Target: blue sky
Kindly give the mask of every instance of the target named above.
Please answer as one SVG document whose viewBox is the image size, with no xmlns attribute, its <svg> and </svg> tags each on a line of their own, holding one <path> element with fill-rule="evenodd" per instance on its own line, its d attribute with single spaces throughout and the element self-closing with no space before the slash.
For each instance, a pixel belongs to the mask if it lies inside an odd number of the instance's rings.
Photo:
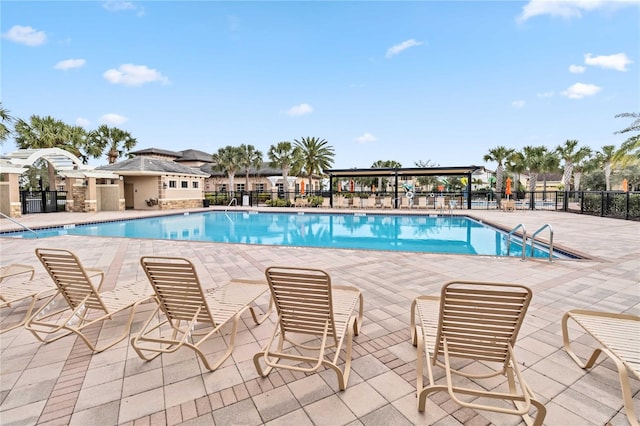
<svg viewBox="0 0 640 426">
<path fill-rule="evenodd" d="M 631 122 L 614 116 L 622 112 L 640 112 L 640 1 L 556 0 L 509 1 L 321 2 L 269 2 L 159 1 L 153 2 L 85 1 L 41 2 L 8 0 L 1 3 L 1 103 L 13 116 L 26 119 L 32 115 L 49 116 L 90 129 L 106 124 L 127 130 L 139 141 L 135 148 L 198 149 L 212 153 L 227 145 L 253 144 L 265 154 L 273 143 L 309 136 L 326 139 L 336 150 L 334 168 L 368 167 L 377 160 L 394 160 L 409 168 L 419 159 L 445 166 L 481 165 L 488 150 L 499 145 L 520 149 L 527 145 L 544 145 L 552 149 L 571 138 L 595 149 L 607 144 L 619 146 L 627 137 L 613 134 Z M 4 154 L 16 149 L 11 139 L 0 148 Z M 93 165 L 106 164 L 104 159 L 91 161 Z"/>
</svg>

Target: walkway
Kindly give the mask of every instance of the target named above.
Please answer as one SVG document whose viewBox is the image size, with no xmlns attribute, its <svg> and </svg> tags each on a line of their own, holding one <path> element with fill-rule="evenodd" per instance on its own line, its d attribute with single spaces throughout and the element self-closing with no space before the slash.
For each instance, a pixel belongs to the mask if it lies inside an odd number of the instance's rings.
<svg viewBox="0 0 640 426">
<path fill-rule="evenodd" d="M 412 299 L 421 294 L 436 294 L 444 281 L 462 279 L 520 282 L 533 288 L 534 298 L 515 350 L 527 381 L 547 406 L 546 425 L 625 425 L 620 388 L 613 364 L 605 360 L 587 375 L 562 351 L 560 320 L 563 312 L 577 307 L 640 314 L 640 223 L 554 212 L 528 211 L 521 212 L 471 211 L 473 217 L 509 228 L 523 222 L 530 233 L 547 222 L 554 226 L 556 245 L 587 254 L 591 259 L 554 261 L 448 255 L 264 246 L 69 236 L 35 240 L 0 239 L 2 265 L 14 262 L 35 264 L 35 247 L 61 247 L 75 251 L 86 266 L 105 269 L 107 286 L 117 281 L 144 278 L 138 260 L 141 255 L 176 255 L 192 259 L 205 285 L 215 287 L 237 277 L 260 278 L 268 265 L 298 265 L 327 269 L 335 283 L 361 287 L 365 300 L 365 317 L 362 332 L 355 340 L 353 369 L 347 390 L 339 393 L 333 372 L 326 370 L 314 375 L 274 372 L 266 379 L 257 377 L 251 358 L 272 331 L 269 322 L 257 327 L 247 317 L 239 332 L 233 356 L 214 373 L 206 372 L 191 351 L 183 350 L 147 363 L 140 360 L 126 342 L 94 356 L 73 336 L 44 346 L 21 328 L 0 336 L 0 424 L 5 425 L 85 425 L 96 424 L 161 425 L 165 424 L 320 425 L 360 424 L 371 425 L 402 425 L 419 424 L 456 425 L 519 424 L 518 419 L 458 408 L 444 393 L 431 397 L 425 413 L 417 412 L 415 393 L 415 351 L 409 339 L 409 308 Z M 129 211 L 108 213 L 59 213 L 24 216 L 21 221 L 31 227 L 105 220 L 146 213 Z M 5 325 L 17 321 L 21 308 L 3 310 L 0 318 Z M 640 414 L 640 382 L 632 380 L 636 412 Z M 133 330 L 138 330 L 151 305 L 146 305 L 136 318 Z M 209 349 L 213 353 L 224 348 L 221 341 L 213 341 Z M 0 231 L 15 227 L 8 220 L 0 220 Z M 96 328 L 96 336 L 107 336 L 111 328 Z M 577 345 L 582 356 L 589 346 Z"/>
</svg>

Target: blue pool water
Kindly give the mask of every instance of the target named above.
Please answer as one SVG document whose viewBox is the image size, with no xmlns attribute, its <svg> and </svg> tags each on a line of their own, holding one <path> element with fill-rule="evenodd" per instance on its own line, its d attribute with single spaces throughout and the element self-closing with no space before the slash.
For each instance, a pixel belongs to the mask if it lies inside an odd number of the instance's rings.
<svg viewBox="0 0 640 426">
<path fill-rule="evenodd" d="M 37 230 L 38 238 L 65 235 L 99 236 L 200 241 L 231 243 L 380 250 L 480 255 L 507 256 L 506 233 L 467 217 L 453 216 L 355 214 L 232 212 L 204 212 L 131 220 L 99 223 Z M 522 256 L 522 241 L 512 237 L 510 256 Z M 33 233 L 18 232 L 1 234 L 6 237 L 34 238 Z M 534 256 L 548 258 L 549 254 L 544 247 L 535 247 Z M 554 257 L 563 258 L 568 256 L 554 252 Z M 527 246 L 527 257 L 531 249 Z"/>
</svg>

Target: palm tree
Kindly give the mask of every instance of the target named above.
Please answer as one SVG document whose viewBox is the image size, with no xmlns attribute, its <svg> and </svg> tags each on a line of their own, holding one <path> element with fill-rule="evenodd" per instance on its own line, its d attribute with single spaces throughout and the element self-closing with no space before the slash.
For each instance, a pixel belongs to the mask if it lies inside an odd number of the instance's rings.
<svg viewBox="0 0 640 426">
<path fill-rule="evenodd" d="M 612 171 L 612 165 L 616 149 L 614 145 L 604 145 L 601 149 L 596 155 L 597 155 L 599 161 L 602 165 L 604 171 L 605 177 L 605 187 L 606 191 L 611 191 L 611 184 L 610 180 Z"/>
<path fill-rule="evenodd" d="M 227 173 L 229 181 L 229 186 L 228 193 L 229 191 L 232 195 L 234 191 L 234 181 L 235 173 L 241 168 L 242 158 L 242 152 L 239 147 L 227 146 L 223 148 L 219 148 L 218 152 L 212 155 L 212 159 L 215 164 L 214 169 L 224 171 Z"/>
<path fill-rule="evenodd" d="M 263 156 L 262 152 L 256 149 L 253 145 L 249 145 L 241 144 L 239 148 L 240 150 L 240 166 L 244 169 L 245 173 L 245 190 L 248 191 L 249 189 L 249 174 L 251 167 L 258 169 L 261 165 L 263 160 Z"/>
<path fill-rule="evenodd" d="M 624 142 L 621 145 L 620 149 L 614 154 L 614 160 L 620 162 L 625 165 L 632 161 L 637 162 L 640 158 L 640 135 L 637 134 L 630 137 Z M 621 134 L 631 132 L 640 132 L 640 113 L 624 113 L 614 116 L 617 118 L 621 117 L 628 118 L 636 118 L 631 125 L 622 130 L 614 132 L 616 134 Z"/>
<path fill-rule="evenodd" d="M 102 155 L 103 150 L 98 146 L 88 143 L 88 135 L 85 129 L 80 126 L 69 126 L 69 150 L 77 157 L 82 160 L 83 164 L 88 164 L 89 157 L 98 158 Z"/>
<path fill-rule="evenodd" d="M 71 143 L 71 135 L 70 126 L 59 120 L 57 120 L 50 116 L 42 117 L 36 115 L 32 115 L 29 123 L 19 118 L 15 126 L 16 138 L 15 136 L 16 144 L 20 149 L 34 149 L 59 148 L 64 149 L 74 154 L 78 151 Z M 52 164 L 48 162 L 48 182 L 49 186 L 55 183 L 55 170 Z"/>
<path fill-rule="evenodd" d="M 312 181 L 313 174 L 322 175 L 324 170 L 328 168 L 333 164 L 334 148 L 328 144 L 326 140 L 313 137 L 304 137 L 299 140 L 294 139 L 294 143 L 300 150 L 302 168 L 308 177 L 308 186 L 310 190 L 313 188 Z"/>
<path fill-rule="evenodd" d="M 270 160 L 270 167 L 279 168 L 282 170 L 283 186 L 283 190 L 286 195 L 289 192 L 288 183 L 288 175 L 291 170 L 300 160 L 301 155 L 300 148 L 296 146 L 294 147 L 292 143 L 288 141 L 277 142 L 277 145 L 272 145 L 267 153 Z"/>
<path fill-rule="evenodd" d="M 546 198 L 547 184 L 547 174 L 555 172 L 558 170 L 560 163 L 560 159 L 556 152 L 550 152 L 545 148 L 541 158 L 539 172 L 543 174 L 544 183 L 543 184 L 544 197 Z"/>
<path fill-rule="evenodd" d="M 107 125 L 101 125 L 98 129 L 89 133 L 88 140 L 89 146 L 96 146 L 101 152 L 107 151 L 108 163 L 113 164 L 120 158 L 128 154 L 128 152 L 137 144 L 137 140 L 128 132 L 115 127 L 110 127 Z"/>
<path fill-rule="evenodd" d="M 529 175 L 529 186 L 528 190 L 534 193 L 536 186 L 538 174 L 541 168 L 546 147 L 542 146 L 525 146 L 523 149 L 524 164 L 525 162 Z"/>
<path fill-rule="evenodd" d="M 12 134 L 11 129 L 8 127 L 13 123 L 14 119 L 10 114 L 8 110 L 2 107 L 2 103 L 0 101 L 0 145 L 2 145 L 7 138 Z"/>
<path fill-rule="evenodd" d="M 519 191 L 520 187 L 521 174 L 527 170 L 523 154 L 515 150 L 507 159 L 505 163 L 506 169 L 511 173 L 515 174 L 515 192 Z"/>
<path fill-rule="evenodd" d="M 400 168 L 403 166 L 399 162 L 392 160 L 378 160 L 372 164 L 371 168 Z M 381 176 L 378 176 L 378 191 L 382 190 L 382 188 L 386 188 L 387 180 Z"/>
<path fill-rule="evenodd" d="M 574 157 L 574 181 L 575 191 L 579 191 L 580 187 L 580 183 L 581 177 L 584 172 L 589 171 L 589 165 L 594 163 L 589 162 L 592 152 L 589 147 L 581 147 L 576 153 Z"/>
<path fill-rule="evenodd" d="M 506 160 L 514 153 L 514 149 L 509 149 L 503 146 L 498 146 L 489 150 L 483 159 L 486 163 L 491 161 L 497 163 L 496 175 L 496 199 L 499 209 L 501 201 L 501 196 L 503 181 L 503 176 L 504 172 L 503 163 Z"/>
<path fill-rule="evenodd" d="M 574 159 L 576 152 L 575 150 L 578 144 L 578 140 L 566 140 L 564 144 L 557 147 L 556 151 L 564 162 L 564 171 L 562 180 L 564 187 L 565 192 L 570 190 L 570 184 L 575 160 Z"/>
</svg>

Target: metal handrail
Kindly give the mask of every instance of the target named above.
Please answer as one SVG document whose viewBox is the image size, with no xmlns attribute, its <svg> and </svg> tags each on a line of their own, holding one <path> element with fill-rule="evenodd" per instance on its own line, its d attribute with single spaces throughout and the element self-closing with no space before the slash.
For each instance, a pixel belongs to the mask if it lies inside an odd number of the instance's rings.
<svg viewBox="0 0 640 426">
<path fill-rule="evenodd" d="M 519 224 L 508 233 L 506 238 L 507 250 L 507 256 L 509 256 L 510 252 L 510 243 L 511 237 L 518 229 L 522 228 L 522 238 L 523 242 L 522 247 L 522 261 L 526 260 L 526 243 L 527 239 L 526 234 L 526 229 L 524 225 L 523 224 Z"/>
<path fill-rule="evenodd" d="M 0 211 L 0 215 L 5 218 L 10 220 L 12 222 L 26 230 L 33 233 L 36 239 L 37 238 L 38 238 L 37 232 L 25 225 L 20 223 L 12 218 L 1 212 Z"/>
<path fill-rule="evenodd" d="M 237 200 L 235 197 L 231 199 L 231 200 L 225 209 L 225 212 L 227 212 L 228 208 L 233 204 L 235 203 L 236 207 L 238 206 L 237 201 Z"/>
<path fill-rule="evenodd" d="M 530 257 L 533 257 L 535 241 L 536 236 L 542 231 L 548 227 L 550 235 L 549 238 L 549 249 L 548 247 L 549 255 L 549 262 L 552 262 L 553 254 L 553 237 L 554 233 L 553 229 L 550 224 L 545 224 L 531 235 L 531 244 Z"/>
</svg>

